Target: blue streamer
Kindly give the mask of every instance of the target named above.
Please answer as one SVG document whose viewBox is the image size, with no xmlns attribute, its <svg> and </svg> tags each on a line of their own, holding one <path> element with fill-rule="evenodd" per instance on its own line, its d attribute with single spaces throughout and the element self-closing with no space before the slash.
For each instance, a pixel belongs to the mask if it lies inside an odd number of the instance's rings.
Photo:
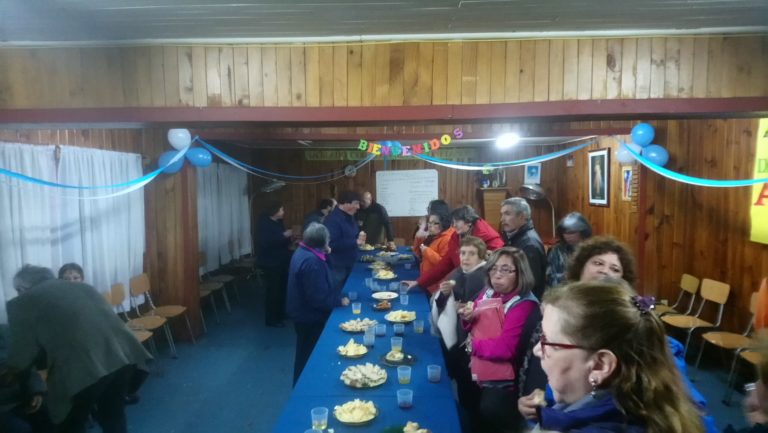
<svg viewBox="0 0 768 433">
<path fill-rule="evenodd" d="M 189 147 L 187 147 L 179 152 L 168 164 L 140 177 L 123 183 L 108 185 L 84 186 L 64 184 L 43 180 L 5 169 L 0 168 L 0 174 L 35 184 L 52 187 L 67 189 L 87 190 L 102 189 L 109 189 L 129 187 L 151 180 L 161 174 L 163 170 L 178 160 L 183 158 Z"/>
<path fill-rule="evenodd" d="M 415 156 L 423 160 L 437 164 L 443 164 L 450 165 L 469 170 L 482 170 L 492 168 L 499 168 L 523 165 L 528 164 L 542 162 L 562 156 L 579 150 L 593 143 L 591 140 L 577 146 L 548 154 L 514 161 L 499 162 L 491 163 L 461 163 L 453 161 L 445 160 L 421 154 Z"/>
<path fill-rule="evenodd" d="M 229 162 L 233 161 L 241 166 L 258 173 L 262 173 L 265 175 L 273 177 L 281 177 L 289 179 L 316 179 L 330 177 L 344 174 L 344 169 L 325 174 L 308 176 L 299 176 L 276 173 L 272 172 L 249 165 L 232 157 L 221 151 L 215 148 L 198 137 L 197 137 L 193 141 L 197 141 L 204 147 L 221 158 Z M 354 164 L 368 163 L 373 157 L 369 157 Z"/>
<path fill-rule="evenodd" d="M 756 179 L 730 180 L 716 180 L 694 177 L 675 172 L 658 165 L 652 162 L 635 151 L 624 143 L 621 143 L 621 146 L 625 147 L 639 162 L 653 171 L 665 177 L 684 183 L 698 186 L 713 187 L 737 187 L 750 186 L 762 183 L 768 183 L 768 178 Z"/>
</svg>

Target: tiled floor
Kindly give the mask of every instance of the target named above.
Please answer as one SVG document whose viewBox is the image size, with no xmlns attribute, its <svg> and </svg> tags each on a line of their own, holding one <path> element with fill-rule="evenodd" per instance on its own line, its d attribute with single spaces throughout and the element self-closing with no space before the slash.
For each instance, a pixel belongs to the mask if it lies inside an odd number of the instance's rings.
<svg viewBox="0 0 768 433">
<path fill-rule="evenodd" d="M 208 311 L 209 332 L 195 344 L 178 343 L 179 359 L 171 359 L 162 348 L 160 358 L 156 363 L 156 371 L 147 381 L 141 391 L 141 401 L 128 409 L 129 431 L 133 433 L 257 433 L 270 432 L 291 392 L 291 384 L 295 334 L 290 326 L 280 329 L 264 327 L 262 293 L 260 289 L 246 283 L 240 286 L 241 302 L 234 301 L 232 314 L 220 310 L 221 324 L 213 324 L 213 315 Z M 690 366 L 690 372 L 694 374 L 697 386 L 707 398 L 710 410 L 720 429 L 730 423 L 738 427 L 744 425 L 741 409 L 742 394 L 734 393 L 732 406 L 726 406 L 721 402 L 725 391 L 727 357 L 723 358 L 715 351 L 707 352 L 715 361 L 708 362 L 698 374 Z M 743 365 L 745 379 L 749 380 L 748 367 Z"/>
</svg>

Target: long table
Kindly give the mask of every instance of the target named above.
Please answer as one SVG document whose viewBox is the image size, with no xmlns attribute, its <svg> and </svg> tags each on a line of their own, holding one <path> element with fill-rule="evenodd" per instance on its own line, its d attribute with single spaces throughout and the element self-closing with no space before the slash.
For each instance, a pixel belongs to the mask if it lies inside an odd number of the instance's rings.
<svg viewBox="0 0 768 433">
<path fill-rule="evenodd" d="M 416 312 L 417 319 L 425 320 L 424 333 L 415 333 L 412 324 L 407 324 L 403 338 L 403 351 L 415 357 L 410 385 L 399 385 L 396 368 L 383 365 L 379 359 L 390 350 L 390 339 L 394 334 L 393 326 L 384 319 L 386 311 L 377 311 L 372 308 L 376 301 L 371 296 L 373 292 L 365 286 L 365 278 L 372 277 L 367 263 L 358 263 L 354 268 L 344 288 L 344 292 L 356 291 L 362 306 L 362 313 L 354 316 L 350 306 L 337 308 L 333 311 L 321 336 L 279 419 L 273 429 L 274 433 L 302 433 L 311 427 L 310 409 L 323 405 L 329 409 L 328 428 L 338 433 L 378 433 L 392 426 L 402 426 L 408 421 L 414 421 L 436 433 L 460 433 L 461 429 L 450 380 L 447 376 L 439 341 L 430 332 L 428 299 L 423 293 L 410 290 L 408 306 L 401 306 L 399 298 L 392 301 L 392 310 L 402 309 Z M 362 334 L 353 334 L 342 331 L 338 325 L 354 318 L 369 318 L 388 325 L 385 337 L 376 337 L 375 344 L 364 357 L 357 359 L 343 358 L 337 354 L 336 348 L 347 343 L 351 337 L 362 344 Z M 349 366 L 368 362 L 378 364 L 387 370 L 388 378 L 382 386 L 366 389 L 357 389 L 346 386 L 340 379 L 341 373 Z M 334 407 L 356 398 L 373 401 L 380 414 L 370 423 L 363 426 L 348 426 L 341 423 L 332 415 Z M 408 409 L 398 408 L 395 391 L 402 388 L 413 389 L 413 406 Z M 416 279 L 418 271 L 416 264 L 407 270 L 402 262 L 392 267 L 398 278 L 392 281 Z M 440 382 L 435 383 L 427 381 L 427 367 L 431 364 L 441 365 L 442 369 Z M 408 249 L 401 249 L 400 253 L 407 253 Z"/>
</svg>

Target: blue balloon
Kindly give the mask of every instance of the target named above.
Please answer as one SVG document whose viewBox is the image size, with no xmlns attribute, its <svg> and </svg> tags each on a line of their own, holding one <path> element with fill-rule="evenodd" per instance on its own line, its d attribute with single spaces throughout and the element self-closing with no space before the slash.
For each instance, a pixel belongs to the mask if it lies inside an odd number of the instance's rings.
<svg viewBox="0 0 768 433">
<path fill-rule="evenodd" d="M 210 152 L 206 149 L 198 147 L 195 147 L 188 150 L 185 156 L 193 166 L 198 167 L 205 167 L 209 166 L 212 162 L 212 156 Z"/>
<path fill-rule="evenodd" d="M 162 168 L 169 164 L 172 159 L 180 152 L 177 151 L 168 151 L 160 155 L 158 162 L 158 168 Z M 163 170 L 163 173 L 169 174 L 173 174 L 181 170 L 183 166 L 184 162 L 184 158 L 181 158 Z"/>
<path fill-rule="evenodd" d="M 652 142 L 655 135 L 655 131 L 653 127 L 649 124 L 645 123 L 639 123 L 632 128 L 631 133 L 631 137 L 633 142 L 643 147 L 647 146 Z"/>
<path fill-rule="evenodd" d="M 400 142 L 398 141 L 392 141 L 390 146 L 392 149 L 391 153 L 393 156 L 397 156 L 401 154 L 402 152 L 402 146 Z"/>
<path fill-rule="evenodd" d="M 665 148 L 659 145 L 655 144 L 651 144 L 643 148 L 642 155 L 650 161 L 657 165 L 662 166 L 666 165 L 669 159 L 669 155 Z"/>
</svg>

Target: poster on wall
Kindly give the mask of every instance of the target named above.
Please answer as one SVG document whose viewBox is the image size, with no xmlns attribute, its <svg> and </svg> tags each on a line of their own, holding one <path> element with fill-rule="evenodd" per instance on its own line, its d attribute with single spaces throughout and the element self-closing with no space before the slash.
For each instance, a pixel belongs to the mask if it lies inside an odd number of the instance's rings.
<svg viewBox="0 0 768 433">
<path fill-rule="evenodd" d="M 609 207 L 609 172 L 610 168 L 609 161 L 609 149 L 601 149 L 594 151 L 590 151 L 588 160 L 589 184 L 589 204 L 593 206 L 600 206 Z"/>
<path fill-rule="evenodd" d="M 402 170 L 380 171 L 376 172 L 376 201 L 385 207 L 390 217 L 425 216 L 429 202 L 438 198 L 438 170 L 428 170 Z"/>
<path fill-rule="evenodd" d="M 622 197 L 621 195 L 623 201 L 631 201 L 632 199 L 633 170 L 633 166 L 621 166 L 622 182 Z"/>
<path fill-rule="evenodd" d="M 758 183 L 753 186 L 750 214 L 751 218 L 751 228 L 750 241 L 768 244 L 768 215 L 768 183 Z M 757 133 L 755 159 L 754 179 L 764 178 L 768 177 L 768 119 L 760 119 Z"/>
</svg>

